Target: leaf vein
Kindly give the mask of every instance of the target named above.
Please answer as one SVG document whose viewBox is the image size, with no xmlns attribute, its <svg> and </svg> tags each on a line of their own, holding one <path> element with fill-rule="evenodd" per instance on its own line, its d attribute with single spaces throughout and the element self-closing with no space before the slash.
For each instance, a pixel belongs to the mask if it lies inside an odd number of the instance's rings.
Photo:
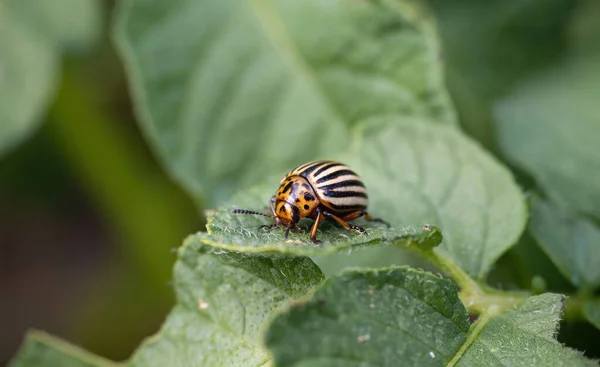
<svg viewBox="0 0 600 367">
<path fill-rule="evenodd" d="M 304 58 L 295 45 L 290 35 L 272 1 L 273 0 L 249 0 L 248 4 L 250 8 L 255 15 L 265 32 L 267 36 L 275 47 L 278 52 L 287 60 L 290 67 L 296 70 L 298 74 L 303 75 L 305 80 L 319 96 L 325 108 L 337 123 L 346 121 L 340 112 L 334 106 L 318 82 L 313 70 L 309 67 Z"/>
</svg>

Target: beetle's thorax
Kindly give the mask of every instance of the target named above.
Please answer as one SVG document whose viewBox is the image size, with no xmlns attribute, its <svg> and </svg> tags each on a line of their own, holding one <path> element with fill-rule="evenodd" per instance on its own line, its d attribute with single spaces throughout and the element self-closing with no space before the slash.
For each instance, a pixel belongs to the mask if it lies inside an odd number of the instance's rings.
<svg viewBox="0 0 600 367">
<path fill-rule="evenodd" d="M 275 214 L 281 222 L 288 224 L 291 223 L 297 223 L 302 217 L 310 217 L 318 206 L 320 202 L 313 188 L 305 178 L 295 175 L 289 175 L 284 178 L 276 194 Z"/>
</svg>

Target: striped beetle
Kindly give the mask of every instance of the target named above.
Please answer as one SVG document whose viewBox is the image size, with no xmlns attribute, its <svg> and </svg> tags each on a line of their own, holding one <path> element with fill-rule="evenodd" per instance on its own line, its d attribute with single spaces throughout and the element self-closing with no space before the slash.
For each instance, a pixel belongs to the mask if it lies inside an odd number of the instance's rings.
<svg viewBox="0 0 600 367">
<path fill-rule="evenodd" d="M 360 233 L 366 234 L 365 229 L 347 222 L 363 216 L 369 221 L 374 221 L 383 223 L 389 227 L 388 223 L 381 219 L 372 217 L 366 212 L 368 197 L 364 184 L 358 175 L 344 164 L 333 161 L 314 161 L 302 165 L 289 172 L 280 182 L 279 189 L 270 201 L 271 215 L 244 209 L 234 209 L 231 213 L 240 214 L 262 215 L 273 219 L 277 222 L 272 225 L 262 226 L 261 228 L 266 231 L 282 226 L 286 228 L 285 237 L 287 239 L 290 229 L 295 229 L 303 233 L 304 230 L 296 225 L 301 218 L 310 218 L 315 220 L 310 233 L 310 238 L 313 243 L 321 243 L 316 238 L 317 229 L 322 219 L 327 219 L 337 222 L 347 230 L 353 230 Z"/>
</svg>

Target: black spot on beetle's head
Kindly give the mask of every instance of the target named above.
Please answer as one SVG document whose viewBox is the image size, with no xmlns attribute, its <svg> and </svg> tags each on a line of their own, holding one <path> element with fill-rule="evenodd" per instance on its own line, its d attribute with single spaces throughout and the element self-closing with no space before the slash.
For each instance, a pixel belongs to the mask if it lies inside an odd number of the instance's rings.
<svg viewBox="0 0 600 367">
<path fill-rule="evenodd" d="M 304 195 L 304 199 L 307 201 L 311 201 L 315 200 L 315 198 L 310 192 L 306 192 Z"/>
<path fill-rule="evenodd" d="M 289 202 L 281 202 L 281 201 L 277 203 L 277 216 L 278 220 L 284 224 L 297 223 L 300 219 L 300 212 L 298 207 L 293 204 Z"/>
<path fill-rule="evenodd" d="M 307 210 L 311 207 L 309 205 L 305 204 L 304 207 L 305 210 Z"/>
<path fill-rule="evenodd" d="M 294 223 L 298 223 L 300 219 L 300 215 L 298 207 L 294 206 L 291 206 L 292 210 L 292 219 Z"/>
<path fill-rule="evenodd" d="M 281 186 L 283 186 L 281 189 L 281 194 L 283 194 L 289 191 L 292 187 L 292 182 L 287 182 L 289 183 L 284 183 L 286 184 Z"/>
</svg>

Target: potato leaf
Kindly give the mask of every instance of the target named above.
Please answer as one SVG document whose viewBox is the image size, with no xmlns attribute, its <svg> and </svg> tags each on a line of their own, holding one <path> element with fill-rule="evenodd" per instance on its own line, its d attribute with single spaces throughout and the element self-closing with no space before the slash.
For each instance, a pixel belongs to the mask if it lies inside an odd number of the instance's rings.
<svg viewBox="0 0 600 367">
<path fill-rule="evenodd" d="M 580 212 L 600 218 L 600 191 L 597 184 L 600 180 L 600 151 L 597 137 L 600 133 L 600 111 L 597 107 L 597 102 L 600 83 L 600 52 L 570 56 L 562 63 L 521 83 L 515 90 L 499 104 L 496 111 L 498 120 L 496 127 L 501 148 L 508 158 L 531 174 L 536 179 L 538 184 L 552 201 L 572 212 Z"/>
<path fill-rule="evenodd" d="M 257 210 L 263 209 L 267 213 L 266 203 L 271 194 L 271 186 L 259 186 L 242 192 L 232 198 L 232 203 L 218 210 L 209 216 L 207 225 L 208 233 L 200 232 L 196 235 L 201 242 L 217 247 L 235 251 L 257 253 L 275 253 L 292 254 L 304 256 L 314 256 L 325 255 L 339 251 L 394 242 L 404 246 L 415 245 L 427 249 L 435 247 L 443 240 L 438 228 L 428 225 L 413 227 L 387 228 L 382 224 L 360 220 L 355 222 L 367 230 L 366 235 L 346 230 L 339 226 L 326 222 L 321 223 L 316 238 L 323 242 L 317 246 L 309 240 L 309 232 L 314 222 L 308 219 L 304 219 L 298 224 L 304 231 L 291 230 L 289 234 L 289 239 L 285 240 L 284 233 L 285 229 L 281 228 L 274 229 L 268 232 L 263 231 L 259 226 L 274 224 L 273 220 L 264 217 L 236 214 L 231 213 L 233 208 L 249 208 Z"/>
<path fill-rule="evenodd" d="M 598 366 L 595 362 L 585 358 L 578 352 L 562 346 L 555 338 L 563 306 L 563 296 L 552 294 L 530 297 L 515 309 L 500 314 L 482 315 L 476 324 L 470 326 L 465 308 L 458 298 L 456 286 L 451 282 L 429 273 L 404 267 L 394 267 L 374 270 L 353 270 L 328 280 L 314 292 L 311 300 L 290 308 L 273 321 L 267 333 L 265 343 L 273 355 L 276 366 L 312 367 L 317 366 L 443 366 L 494 366 L 499 365 L 522 366 L 542 365 L 575 366 Z"/>
<path fill-rule="evenodd" d="M 430 122 L 454 125 L 455 119 L 443 84 L 435 33 L 429 18 L 419 12 L 415 2 L 391 0 L 357 1 L 220 0 L 151 2 L 140 0 L 123 0 L 118 10 L 116 39 L 127 68 L 142 127 L 167 169 L 197 199 L 203 198 L 210 204 L 221 203 L 239 189 L 260 183 L 266 174 L 285 170 L 319 156 L 329 155 L 345 150 L 350 138 L 350 127 L 365 119 L 375 116 L 419 117 Z"/>
<path fill-rule="evenodd" d="M 398 366 L 402 365 L 431 366 L 442 365 L 450 359 L 465 340 L 469 328 L 468 315 L 457 295 L 457 287 L 451 282 L 429 273 L 403 267 L 393 267 L 376 270 L 356 270 L 328 280 L 316 291 L 311 300 L 301 305 L 296 305 L 273 321 L 267 334 L 265 344 L 272 351 L 276 366 Z"/>
<path fill-rule="evenodd" d="M 291 301 L 305 296 L 310 289 L 322 281 L 323 276 L 320 270 L 310 259 L 303 257 L 280 257 L 252 256 L 202 245 L 194 238 L 189 238 L 179 252 L 179 259 L 174 268 L 174 285 L 177 295 L 177 304 L 171 312 L 159 333 L 145 341 L 127 365 L 144 367 L 161 366 L 261 366 L 267 364 L 271 357 L 262 346 L 261 339 L 265 324 L 275 311 Z"/>
<path fill-rule="evenodd" d="M 539 245 L 547 254 L 565 277 L 574 285 L 590 291 L 600 286 L 600 246 L 600 230 L 594 222 L 586 218 L 564 210 L 541 198 L 535 196 L 532 201 L 532 218 L 529 226 L 529 230 L 537 240 Z"/>
<path fill-rule="evenodd" d="M 585 358 L 581 353 L 562 345 L 555 339 L 563 307 L 564 296 L 556 294 L 546 294 L 530 297 L 514 310 L 508 311 L 492 318 L 477 335 L 473 335 L 472 342 L 462 355 L 457 356 L 458 366 L 487 365 L 534 366 L 599 366 L 596 362 Z"/>
<path fill-rule="evenodd" d="M 478 145 L 452 127 L 431 125 L 405 121 L 392 123 L 367 125 L 348 155 L 348 159 L 363 176 L 370 195 L 373 211 L 394 224 L 415 223 L 430 223 L 439 227 L 444 235 L 444 241 L 440 248 L 468 273 L 477 278 L 483 279 L 494 262 L 517 241 L 525 225 L 526 211 L 522 194 L 516 185 L 509 171 Z"/>
</svg>

